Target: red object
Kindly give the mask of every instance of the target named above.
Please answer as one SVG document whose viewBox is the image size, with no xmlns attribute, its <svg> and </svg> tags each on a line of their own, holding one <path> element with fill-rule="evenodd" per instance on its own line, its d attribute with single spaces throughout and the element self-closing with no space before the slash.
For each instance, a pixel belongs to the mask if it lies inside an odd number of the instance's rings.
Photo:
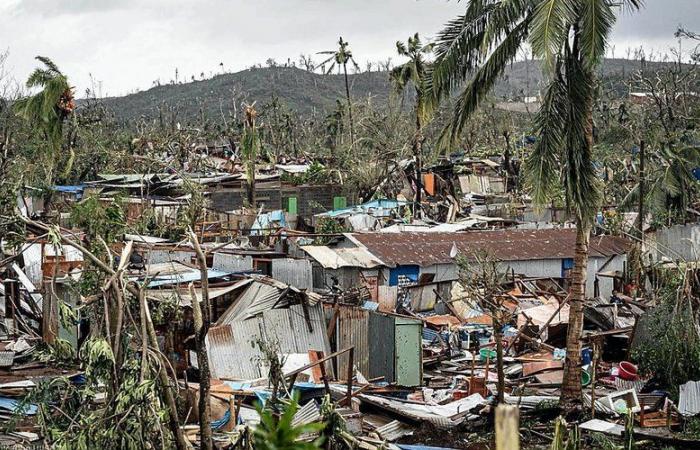
<svg viewBox="0 0 700 450">
<path fill-rule="evenodd" d="M 629 362 L 624 361 L 619 364 L 619 377 L 625 380 L 634 381 L 638 379 L 637 366 Z"/>
<path fill-rule="evenodd" d="M 465 398 L 469 396 L 469 391 L 465 390 L 456 390 L 454 391 L 453 392 L 453 399 L 454 401 L 459 400 Z"/>
</svg>

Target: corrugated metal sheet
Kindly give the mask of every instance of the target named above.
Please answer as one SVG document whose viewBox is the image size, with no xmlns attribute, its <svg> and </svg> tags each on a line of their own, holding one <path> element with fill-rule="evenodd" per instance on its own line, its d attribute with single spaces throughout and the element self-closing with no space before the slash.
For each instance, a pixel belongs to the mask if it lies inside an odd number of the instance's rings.
<svg viewBox="0 0 700 450">
<path fill-rule="evenodd" d="M 272 269 L 272 278 L 302 290 L 313 290 L 313 279 L 311 262 L 304 259 L 282 258 L 280 259 L 273 259 L 271 263 Z"/>
<path fill-rule="evenodd" d="M 231 306 L 222 315 L 216 323 L 220 325 L 253 317 L 272 308 L 280 299 L 284 290 L 272 285 L 255 280 L 252 280 L 251 284 Z M 277 306 L 285 306 L 286 302 L 280 302 Z"/>
<path fill-rule="evenodd" d="M 212 269 L 215 269 L 224 271 L 235 272 L 249 271 L 253 270 L 253 260 L 251 256 L 237 255 L 218 252 L 213 255 Z"/>
<path fill-rule="evenodd" d="M 344 306 L 339 308 L 336 325 L 336 346 L 339 351 L 354 346 L 354 365 L 365 377 L 369 377 L 369 356 L 370 352 L 368 339 L 369 313 L 367 309 Z M 348 356 L 344 354 L 338 358 L 338 371 L 342 378 L 347 372 Z"/>
<path fill-rule="evenodd" d="M 679 404 L 678 408 L 680 413 L 685 416 L 693 416 L 700 413 L 700 381 L 690 381 L 685 384 L 680 386 L 679 399 Z"/>
<path fill-rule="evenodd" d="M 217 378 L 242 379 L 257 379 L 263 377 L 259 362 L 262 357 L 258 349 L 251 344 L 260 334 L 261 321 L 255 319 L 230 324 L 210 328 L 206 341 L 210 367 L 212 377 Z"/>
<path fill-rule="evenodd" d="M 315 260 L 323 267 L 329 269 L 336 269 L 344 267 L 372 268 L 384 265 L 381 261 L 369 252 L 364 247 L 338 248 L 333 248 L 325 246 L 304 246 L 299 247 Z"/>
<path fill-rule="evenodd" d="M 502 230 L 447 233 L 358 233 L 350 235 L 352 240 L 367 248 L 378 259 L 391 266 L 402 265 L 426 265 L 446 263 L 453 263 L 453 258 L 449 255 L 455 245 L 461 254 L 470 255 L 477 251 L 487 251 L 502 261 L 574 258 L 576 229 L 543 229 L 541 230 Z M 597 236 L 590 239 L 590 257 L 608 257 L 613 255 L 626 253 L 631 242 L 624 238 L 609 236 Z"/>
<path fill-rule="evenodd" d="M 262 364 L 261 354 L 253 343 L 263 337 L 266 341 L 279 344 L 279 349 L 282 354 L 307 354 L 309 350 L 319 350 L 327 354 L 331 354 L 330 345 L 327 338 L 322 305 L 309 306 L 309 313 L 313 331 L 309 333 L 301 305 L 295 305 L 287 309 L 266 310 L 261 316 L 246 320 L 238 321 L 211 328 L 207 338 L 207 345 L 213 377 L 237 379 L 256 379 L 265 376 L 267 370 Z"/>
<path fill-rule="evenodd" d="M 384 381 L 391 382 L 395 381 L 395 329 L 393 317 L 391 316 L 370 312 L 368 323 L 368 337 L 370 350 L 369 359 L 369 378 L 385 377 Z"/>
<path fill-rule="evenodd" d="M 321 417 L 318 405 L 314 401 L 310 401 L 297 410 L 292 420 L 292 426 L 299 426 L 308 424 L 320 421 Z"/>
<path fill-rule="evenodd" d="M 383 426 L 379 427 L 375 430 L 379 437 L 383 439 L 388 442 L 392 442 L 397 440 L 405 436 L 413 434 L 413 427 L 412 427 L 397 420 L 393 420 L 395 421 L 390 422 Z"/>
<path fill-rule="evenodd" d="M 394 312 L 396 307 L 397 300 L 398 294 L 398 286 L 393 286 L 379 285 L 377 289 L 377 301 L 379 304 L 379 310 L 383 312 Z"/>
</svg>

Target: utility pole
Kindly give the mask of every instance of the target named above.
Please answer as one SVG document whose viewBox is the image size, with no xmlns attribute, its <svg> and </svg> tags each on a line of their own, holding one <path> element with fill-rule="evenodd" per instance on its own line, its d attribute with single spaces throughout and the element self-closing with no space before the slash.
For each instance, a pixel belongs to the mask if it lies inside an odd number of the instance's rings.
<svg viewBox="0 0 700 450">
<path fill-rule="evenodd" d="M 640 146 L 640 150 L 639 155 L 640 159 L 639 172 L 639 178 L 638 182 L 639 186 L 638 212 L 639 234 L 639 267 L 636 276 L 636 285 L 641 292 L 641 289 L 643 264 L 644 238 L 644 214 L 645 216 L 644 208 L 645 186 L 645 141 L 641 139 Z"/>
<path fill-rule="evenodd" d="M 640 143 L 640 147 L 639 158 L 640 158 L 638 179 L 639 188 L 638 211 L 638 216 L 640 240 L 640 244 L 643 245 L 644 239 L 644 208 L 645 186 L 645 142 L 643 139 Z"/>
</svg>

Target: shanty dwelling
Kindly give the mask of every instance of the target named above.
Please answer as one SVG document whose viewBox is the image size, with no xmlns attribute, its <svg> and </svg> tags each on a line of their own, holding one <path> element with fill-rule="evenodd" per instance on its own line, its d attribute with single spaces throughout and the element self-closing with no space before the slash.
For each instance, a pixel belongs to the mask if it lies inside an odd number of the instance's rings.
<svg viewBox="0 0 700 450">
<path fill-rule="evenodd" d="M 319 265 L 329 267 L 329 261 L 319 256 L 324 251 L 329 255 L 362 254 L 369 260 L 373 261 L 373 268 L 378 268 L 377 280 L 380 306 L 383 302 L 382 295 L 395 289 L 408 286 L 412 289 L 431 283 L 444 283 L 449 284 L 458 279 L 459 271 L 455 257 L 460 254 L 468 256 L 480 251 L 486 252 L 501 261 L 504 267 L 516 274 L 526 277 L 566 278 L 573 266 L 576 229 L 514 230 L 504 230 L 438 233 L 365 233 L 345 234 L 346 239 L 340 242 L 336 248 L 325 250 L 303 248 Z M 587 274 L 587 292 L 589 296 L 599 295 L 607 299 L 614 290 L 614 280 L 602 274 L 617 271 L 624 272 L 629 241 L 623 238 L 610 236 L 593 236 L 590 242 L 590 255 Z M 337 265 L 346 269 L 345 277 L 352 278 L 353 274 L 360 274 L 368 268 L 359 263 L 342 258 L 343 263 Z M 441 288 L 428 289 L 428 295 L 443 296 Z M 415 305 L 415 299 L 410 302 Z"/>
<path fill-rule="evenodd" d="M 336 247 L 317 245 L 308 245 L 299 247 L 312 259 L 313 287 L 316 291 L 336 288 L 342 290 L 348 290 L 364 283 L 369 288 L 372 300 L 377 300 L 377 287 L 381 284 L 385 284 L 384 280 L 379 280 L 380 272 L 379 268 L 385 265 L 363 247 Z"/>
<path fill-rule="evenodd" d="M 285 373 L 309 364 L 311 351 L 320 351 L 329 356 L 331 353 L 323 307 L 317 296 L 305 294 L 294 287 L 267 277 L 253 275 L 246 282 L 245 289 L 222 314 L 210 329 L 206 339 L 212 377 L 234 380 L 254 380 L 266 377 L 266 362 L 261 349 L 261 341 L 276 347 L 284 357 L 284 368 Z"/>
</svg>

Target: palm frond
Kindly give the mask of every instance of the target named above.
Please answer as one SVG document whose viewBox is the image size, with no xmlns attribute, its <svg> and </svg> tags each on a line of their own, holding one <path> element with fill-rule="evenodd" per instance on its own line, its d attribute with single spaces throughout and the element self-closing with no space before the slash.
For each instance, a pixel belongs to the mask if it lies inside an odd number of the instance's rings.
<svg viewBox="0 0 700 450">
<path fill-rule="evenodd" d="M 465 13 L 448 22 L 442 31 L 437 35 L 434 48 L 435 54 L 435 63 L 426 83 L 428 88 L 436 99 L 441 99 L 449 95 L 453 90 L 466 81 L 471 71 L 476 68 L 479 57 L 479 51 L 482 46 L 482 39 L 485 28 L 491 14 L 497 7 L 493 0 L 473 0 L 469 5 Z"/>
<path fill-rule="evenodd" d="M 550 199 L 559 178 L 559 156 L 563 151 L 566 139 L 566 124 L 564 120 L 568 113 L 567 87 L 561 77 L 557 77 L 549 84 L 540 109 L 535 119 L 535 130 L 538 140 L 533 151 L 525 162 L 526 182 L 531 191 L 534 203 L 541 206 L 546 204 Z"/>
<path fill-rule="evenodd" d="M 567 134 L 563 165 L 564 169 L 565 194 L 569 205 L 578 220 L 584 223 L 590 224 L 595 216 L 602 198 L 601 187 L 592 160 L 592 142 L 588 141 L 592 134 L 592 98 L 590 93 L 593 88 L 593 74 L 585 68 L 577 58 L 567 51 L 565 55 L 568 108 L 566 119 L 565 117 Z"/>
<path fill-rule="evenodd" d="M 509 63 L 513 61 L 527 36 L 529 20 L 527 19 L 519 23 L 515 27 L 492 52 L 484 63 L 474 74 L 472 79 L 459 96 L 454 107 L 451 121 L 442 132 L 437 146 L 444 148 L 456 140 L 457 135 L 462 131 L 472 113 L 476 110 L 491 90 Z"/>
<path fill-rule="evenodd" d="M 616 19 L 615 15 L 610 4 L 609 0 L 582 0 L 581 15 L 580 40 L 584 63 L 590 71 L 597 66 L 605 54 L 609 36 Z"/>
<path fill-rule="evenodd" d="M 540 0 L 534 9 L 530 34 L 530 42 L 534 54 L 538 57 L 544 60 L 545 64 L 551 67 L 554 63 L 555 55 L 560 53 L 567 39 L 570 28 L 577 18 L 576 10 L 577 2 L 573 0 Z"/>
</svg>

